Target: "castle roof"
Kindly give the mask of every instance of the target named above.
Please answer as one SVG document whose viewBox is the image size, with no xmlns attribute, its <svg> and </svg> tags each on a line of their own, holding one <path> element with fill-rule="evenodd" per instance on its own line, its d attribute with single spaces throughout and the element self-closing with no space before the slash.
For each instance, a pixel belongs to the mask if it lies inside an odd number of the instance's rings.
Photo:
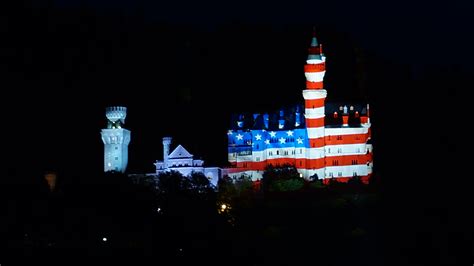
<svg viewBox="0 0 474 266">
<path fill-rule="evenodd" d="M 186 159 L 193 158 L 193 155 L 188 152 L 182 145 L 179 145 L 173 150 L 174 151 L 169 154 L 168 159 Z"/>
<path fill-rule="evenodd" d="M 250 113 L 234 114 L 231 120 L 230 129 L 234 130 L 243 129 L 256 129 L 285 130 L 300 128 L 304 128 L 305 126 L 304 110 L 305 110 L 304 104 L 298 104 L 296 105 L 279 109 L 279 110 L 266 113 Z M 367 116 L 367 103 L 337 102 L 329 102 L 325 104 L 325 127 L 341 127 L 343 123 L 342 116 L 345 110 L 347 111 L 349 126 L 354 127 L 361 127 L 360 116 Z M 335 117 L 334 113 L 338 115 Z M 279 127 L 283 124 L 283 127 Z"/>
</svg>

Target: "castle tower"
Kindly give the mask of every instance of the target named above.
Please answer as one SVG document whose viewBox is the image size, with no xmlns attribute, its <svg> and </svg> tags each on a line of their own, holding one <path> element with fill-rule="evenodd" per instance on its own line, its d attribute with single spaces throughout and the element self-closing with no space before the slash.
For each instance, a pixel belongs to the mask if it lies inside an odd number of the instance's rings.
<svg viewBox="0 0 474 266">
<path fill-rule="evenodd" d="M 128 161 L 128 145 L 130 142 L 130 131 L 126 129 L 122 128 L 126 117 L 126 107 L 108 107 L 106 110 L 106 116 L 108 120 L 107 127 L 106 129 L 102 129 L 101 134 L 102 140 L 104 144 L 104 172 L 111 171 L 125 172 Z"/>
<path fill-rule="evenodd" d="M 325 152 L 324 148 L 325 144 L 325 125 L 324 121 L 325 117 L 325 101 L 327 93 L 323 86 L 323 81 L 325 73 L 325 57 L 322 52 L 322 46 L 318 44 L 315 32 L 314 32 L 308 52 L 308 57 L 304 68 L 306 80 L 306 89 L 302 91 L 305 102 L 305 117 L 307 130 L 308 140 L 306 148 L 306 156 L 304 164 L 298 167 L 300 172 L 307 178 L 317 174 L 318 178 L 325 178 Z"/>
<path fill-rule="evenodd" d="M 170 137 L 164 137 L 162 142 L 163 144 L 163 159 L 164 167 L 167 168 L 168 166 L 168 158 L 170 151 L 170 145 L 172 141 L 172 138 Z"/>
</svg>

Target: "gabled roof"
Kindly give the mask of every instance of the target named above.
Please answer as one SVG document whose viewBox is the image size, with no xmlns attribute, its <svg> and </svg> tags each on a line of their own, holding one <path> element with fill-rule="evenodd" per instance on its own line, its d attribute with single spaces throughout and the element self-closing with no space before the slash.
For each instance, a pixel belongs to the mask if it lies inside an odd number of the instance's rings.
<svg viewBox="0 0 474 266">
<path fill-rule="evenodd" d="M 169 154 L 168 159 L 178 159 L 191 158 L 194 156 L 188 152 L 182 145 L 178 145 L 174 150 L 174 151 Z"/>
</svg>

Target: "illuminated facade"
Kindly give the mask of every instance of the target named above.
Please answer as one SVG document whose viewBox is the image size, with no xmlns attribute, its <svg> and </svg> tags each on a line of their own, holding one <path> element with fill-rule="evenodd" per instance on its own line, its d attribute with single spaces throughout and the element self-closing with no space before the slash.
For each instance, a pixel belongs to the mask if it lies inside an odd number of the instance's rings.
<svg viewBox="0 0 474 266">
<path fill-rule="evenodd" d="M 306 87 L 302 92 L 304 100 L 304 104 L 280 110 L 276 113 L 254 114 L 240 114 L 233 117 L 231 127 L 228 133 L 228 160 L 232 167 L 226 170 L 230 176 L 236 177 L 245 174 L 250 176 L 254 181 L 260 179 L 266 166 L 270 164 L 275 166 L 287 164 L 295 166 L 302 177 L 309 179 L 314 178 L 321 179 L 325 182 L 333 178 L 343 182 L 347 181 L 354 176 L 358 176 L 366 183 L 372 173 L 372 150 L 369 111 L 369 104 L 339 103 L 325 103 L 327 92 L 323 86 L 326 58 L 322 51 L 322 47 L 314 34 L 309 49 L 309 54 L 304 67 L 306 82 Z"/>
<path fill-rule="evenodd" d="M 106 107 L 107 129 L 102 129 L 101 134 L 102 140 L 104 144 L 104 172 L 111 171 L 125 172 L 128 162 L 128 146 L 130 142 L 130 131 L 121 127 L 125 124 L 126 113 L 126 107 Z"/>
<path fill-rule="evenodd" d="M 188 176 L 192 173 L 195 172 L 204 174 L 214 186 L 217 186 L 218 179 L 222 176 L 222 172 L 221 168 L 215 167 L 204 167 L 204 160 L 195 160 L 193 155 L 186 150 L 183 146 L 179 145 L 169 154 L 172 137 L 163 137 L 163 161 L 156 161 L 154 164 L 156 168 L 156 175 L 166 171 L 170 171 L 173 170 L 179 172 L 184 176 Z"/>
</svg>

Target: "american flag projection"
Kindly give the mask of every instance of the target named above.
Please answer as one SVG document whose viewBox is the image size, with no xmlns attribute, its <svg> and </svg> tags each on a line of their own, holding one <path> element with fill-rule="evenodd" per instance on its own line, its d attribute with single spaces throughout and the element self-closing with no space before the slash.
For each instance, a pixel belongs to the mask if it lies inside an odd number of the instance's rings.
<svg viewBox="0 0 474 266">
<path fill-rule="evenodd" d="M 353 103 L 325 103 L 327 92 L 323 86 L 326 58 L 314 33 L 313 34 L 305 67 L 306 87 L 302 92 L 305 104 L 285 108 L 274 112 L 259 114 L 237 114 L 232 118 L 230 128 L 227 133 L 228 137 L 228 161 L 232 166 L 226 170 L 230 176 L 235 177 L 245 174 L 256 180 L 260 179 L 267 165 L 280 166 L 287 164 L 295 166 L 302 177 L 309 179 L 321 179 L 326 182 L 334 178 L 345 183 L 354 176 L 360 177 L 362 181 L 367 183 L 372 172 L 373 167 L 369 109 L 369 104 Z"/>
</svg>

